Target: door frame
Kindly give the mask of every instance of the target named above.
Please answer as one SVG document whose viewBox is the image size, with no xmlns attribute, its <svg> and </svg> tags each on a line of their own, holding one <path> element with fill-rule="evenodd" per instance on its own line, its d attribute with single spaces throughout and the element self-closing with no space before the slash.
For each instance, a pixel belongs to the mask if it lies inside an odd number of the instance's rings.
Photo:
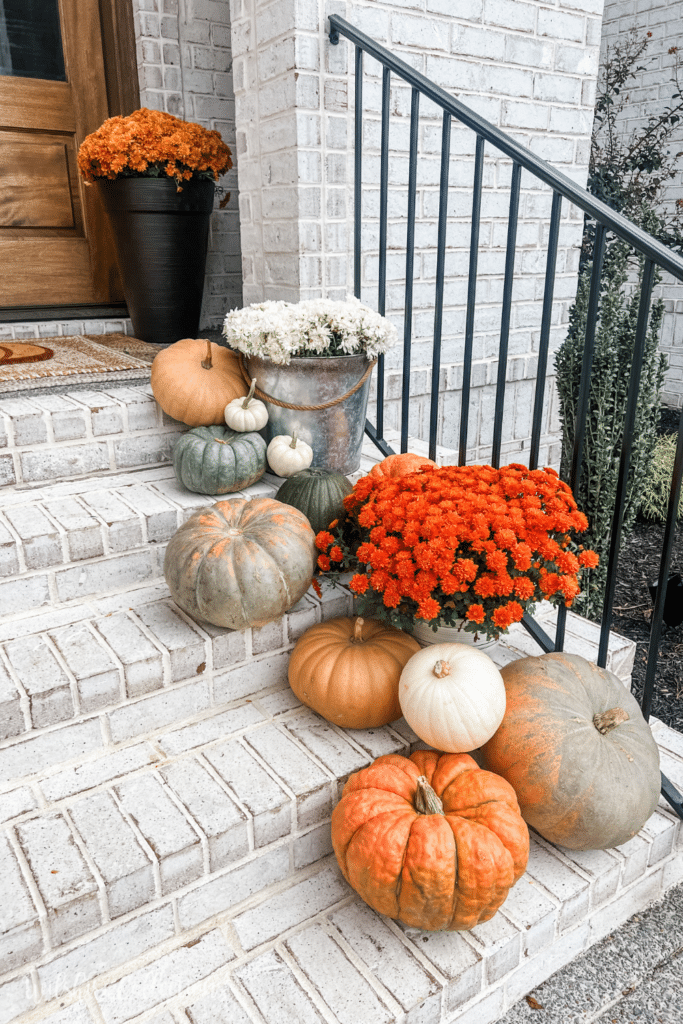
<svg viewBox="0 0 683 1024">
<path fill-rule="evenodd" d="M 129 114 L 140 107 L 140 96 L 132 0 L 99 0 L 106 84 L 110 116 Z"/>
<path fill-rule="evenodd" d="M 108 116 L 127 115 L 140 107 L 140 94 L 132 0 L 98 0 L 108 112 Z M 108 303 L 60 306 L 60 305 L 8 307 L 0 308 L 0 322 L 47 320 L 66 317 L 73 318 L 115 316 L 128 316 L 125 302 Z M 99 248 L 109 246 L 109 227 L 99 203 L 92 202 L 96 197 L 84 196 L 88 209 L 89 237 L 91 241 L 91 268 L 96 281 L 102 274 Z M 95 244 L 92 239 L 100 239 L 102 246 Z"/>
</svg>

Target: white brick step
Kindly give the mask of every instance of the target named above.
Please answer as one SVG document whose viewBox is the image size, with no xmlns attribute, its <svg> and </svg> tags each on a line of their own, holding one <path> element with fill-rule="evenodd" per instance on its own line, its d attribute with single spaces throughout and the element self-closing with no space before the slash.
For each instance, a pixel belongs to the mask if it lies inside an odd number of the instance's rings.
<svg viewBox="0 0 683 1024">
<path fill-rule="evenodd" d="M 258 630 L 233 631 L 197 625 L 179 614 L 160 587 L 137 592 L 138 604 L 112 603 L 104 615 L 6 641 L 2 646 L 6 667 L 2 721 L 17 732 L 0 743 L 0 819 L 7 822 L 6 877 L 13 892 L 21 865 L 30 886 L 16 926 L 11 925 L 10 954 L 30 958 L 106 925 L 111 920 L 224 870 L 226 865 L 269 853 L 296 869 L 330 852 L 326 823 L 345 777 L 383 753 L 405 752 L 418 740 L 402 720 L 382 730 L 338 730 L 298 703 L 287 683 L 287 664 L 295 638 L 316 621 L 349 611 L 350 595 L 326 585 L 322 599 L 307 595 L 287 616 Z M 528 652 L 526 634 L 514 631 L 493 652 L 499 665 Z M 582 620 L 570 616 L 567 643 L 595 656 L 581 635 Z M 52 878 L 51 858 L 60 849 L 70 869 L 56 868 L 62 877 Z M 202 899 L 215 890 L 208 888 L 188 900 Z M 264 859 L 264 886 L 271 879 Z"/>
<path fill-rule="evenodd" d="M 57 395 L 46 394 L 12 398 L 0 397 L 0 485 L 35 486 L 49 481 L 88 478 L 168 462 L 173 441 L 179 432 L 188 428 L 164 414 L 154 399 L 149 384 L 121 387 L 95 387 L 91 390 L 77 390 Z"/>
<path fill-rule="evenodd" d="M 0 624 L 48 606 L 57 608 L 128 588 L 142 586 L 163 578 L 163 560 L 166 543 L 193 512 L 216 501 L 217 497 L 190 492 L 176 480 L 172 466 L 168 465 L 101 478 L 53 483 L 32 491 L 17 489 L 3 493 L 0 503 Z M 279 484 L 278 478 L 268 475 L 249 488 L 228 497 L 274 496 Z"/>
<path fill-rule="evenodd" d="M 258 691 L 286 688 L 289 653 L 299 636 L 318 620 L 351 612 L 350 593 L 325 583 L 321 600 L 310 590 L 288 614 L 266 625 L 237 631 L 194 622 L 176 607 L 162 578 L 155 584 L 68 603 L 0 623 L 0 781 L 25 774 L 32 766 L 68 760 L 76 735 L 91 750 L 107 744 L 118 744 L 211 708 L 222 707 Z M 24 762 L 20 743 L 27 742 L 32 752 Z M 159 557 L 153 548 L 150 557 Z"/>
<path fill-rule="evenodd" d="M 177 481 L 171 464 L 163 464 L 69 480 L 55 479 L 30 487 L 4 487 L 0 499 L 0 624 L 15 621 L 17 629 L 25 628 L 25 616 L 41 612 L 47 607 L 64 608 L 76 602 L 147 585 L 163 578 L 164 545 L 195 510 L 221 499 L 189 491 Z M 283 480 L 268 472 L 255 485 L 227 497 L 274 496 Z M 381 456 L 368 441 L 369 449 L 355 478 L 368 471 Z M 172 441 L 178 434 L 166 434 Z"/>
<path fill-rule="evenodd" d="M 128 742 L 196 713 L 227 705 L 260 691 L 287 688 L 287 668 L 290 652 L 299 636 L 318 620 L 352 612 L 350 592 L 324 583 L 321 600 L 310 590 L 288 614 L 262 627 L 235 631 L 193 621 L 174 604 L 164 581 L 108 596 L 79 601 L 0 622 L 0 785 L 22 775 L 33 766 L 53 765 L 69 759 L 76 736 L 91 750 L 103 744 Z M 598 626 L 569 613 L 564 648 L 595 661 L 599 636 Z M 520 625 L 515 625 L 491 655 L 500 666 L 520 656 L 539 654 L 540 649 Z M 607 666 L 629 686 L 635 645 L 625 638 L 611 634 Z M 554 630 L 555 609 L 543 607 L 536 620 L 552 637 Z"/>
<path fill-rule="evenodd" d="M 577 853 L 557 848 L 533 835 L 528 869 L 493 920 L 466 933 L 431 933 L 404 927 L 371 911 L 344 881 L 329 850 L 329 822 L 319 799 L 308 804 L 316 822 L 284 836 L 285 822 L 270 794 L 286 791 L 282 742 L 270 744 L 268 761 L 251 746 L 249 726 L 238 739 L 222 739 L 76 797 L 63 798 L 40 815 L 25 811 L 14 821 L 0 877 L 12 897 L 9 971 L 0 981 L 0 1021 L 21 1024 L 121 1024 L 133 1020 L 161 1024 L 387 1024 L 492 1024 L 526 993 L 683 879 L 683 844 L 680 824 L 662 803 L 640 833 L 617 850 Z M 317 760 L 322 771 L 325 728 L 297 710 L 286 712 L 274 728 L 309 758 L 310 735 L 317 734 Z M 654 722 L 664 768 L 679 785 L 683 784 L 683 741 L 680 734 Z M 243 767 L 247 752 L 268 782 L 262 789 Z M 358 761 L 367 753 L 356 734 L 345 736 Z M 252 845 L 259 823 L 270 830 L 269 841 Z M 253 793 L 262 794 L 261 811 L 255 813 Z M 398 733 L 392 733 L 395 749 L 403 749 Z M 235 743 L 244 752 L 235 759 L 230 745 Z M 211 856 L 224 863 L 211 873 Z M 65 878 L 53 875 L 56 862 Z"/>
<path fill-rule="evenodd" d="M 234 903 L 286 877 L 330 852 L 328 821 L 344 778 L 382 753 L 407 752 L 415 738 L 403 721 L 382 729 L 342 732 L 300 705 L 286 684 L 286 655 L 278 678 L 257 672 L 262 663 L 252 661 L 240 680 L 247 697 L 213 691 L 222 704 L 211 707 L 211 687 L 175 688 L 175 697 L 182 696 L 181 714 L 169 723 L 168 700 L 157 705 L 156 722 L 140 702 L 126 710 L 126 723 L 112 715 L 106 723 L 93 719 L 47 731 L 32 740 L 11 744 L 0 750 L 0 817 L 5 823 L 0 848 L 0 904 L 3 908 L 0 961 L 8 970 L 47 956 L 71 941 L 105 928 L 129 915 L 172 904 L 183 931 L 214 912 L 216 890 L 227 887 Z M 146 736 L 126 741 L 123 734 L 145 730 Z"/>
</svg>

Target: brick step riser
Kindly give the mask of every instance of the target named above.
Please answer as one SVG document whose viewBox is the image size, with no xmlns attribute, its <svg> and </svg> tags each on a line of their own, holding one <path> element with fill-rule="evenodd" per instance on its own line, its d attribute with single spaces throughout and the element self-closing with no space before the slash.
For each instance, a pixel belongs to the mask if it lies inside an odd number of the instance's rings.
<svg viewBox="0 0 683 1024">
<path fill-rule="evenodd" d="M 157 901 L 99 928 L 95 937 L 75 939 L 0 978 L 0 990 L 17 1015 L 39 1008 L 39 1020 L 63 1006 L 65 994 L 75 1010 L 89 1006 L 95 1019 L 124 1020 L 153 1009 L 167 1013 L 153 1021 L 189 1020 L 193 1022 L 250 1024 L 262 1018 L 274 1022 L 284 997 L 300 1007 L 300 1020 L 318 1020 L 313 1011 L 333 1007 L 340 987 L 353 994 L 354 1005 L 365 1022 L 417 1021 L 427 1024 L 493 1024 L 506 1009 L 589 946 L 600 940 L 683 878 L 683 845 L 679 826 L 665 813 L 656 813 L 662 824 L 656 835 L 642 834 L 621 850 L 574 855 L 532 837 L 529 868 L 492 921 L 467 933 L 424 933 L 372 913 L 344 882 L 329 851 L 329 823 L 325 821 L 307 835 L 320 834 L 316 851 L 308 838 L 308 864 L 295 867 L 295 844 L 277 847 L 200 885 L 195 883 L 171 899 Z M 597 865 L 600 858 L 612 860 L 608 871 Z"/>
<path fill-rule="evenodd" d="M 168 461 L 173 443 L 179 432 L 188 428 L 164 414 L 154 399 L 150 386 L 137 386 L 75 391 L 65 395 L 48 395 L 0 399 L 0 484 L 21 486 L 36 486 L 44 483 L 105 475 Z"/>
</svg>

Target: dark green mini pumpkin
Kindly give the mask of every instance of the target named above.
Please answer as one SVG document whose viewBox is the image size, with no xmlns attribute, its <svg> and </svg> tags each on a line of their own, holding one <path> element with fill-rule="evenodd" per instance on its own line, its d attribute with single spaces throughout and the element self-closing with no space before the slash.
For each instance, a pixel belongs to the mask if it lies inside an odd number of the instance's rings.
<svg viewBox="0 0 683 1024">
<path fill-rule="evenodd" d="M 301 511 L 308 519 L 315 533 L 325 529 L 336 519 L 340 517 L 344 511 L 343 498 L 352 491 L 352 486 L 346 477 L 339 473 L 312 467 L 297 473 L 285 480 L 276 495 L 276 499 Z"/>
<path fill-rule="evenodd" d="M 173 449 L 173 465 L 177 479 L 190 491 L 210 495 L 217 495 L 238 491 L 254 483 L 263 476 L 266 466 L 266 443 L 257 432 L 238 432 L 222 426 L 199 426 L 181 435 Z"/>
</svg>

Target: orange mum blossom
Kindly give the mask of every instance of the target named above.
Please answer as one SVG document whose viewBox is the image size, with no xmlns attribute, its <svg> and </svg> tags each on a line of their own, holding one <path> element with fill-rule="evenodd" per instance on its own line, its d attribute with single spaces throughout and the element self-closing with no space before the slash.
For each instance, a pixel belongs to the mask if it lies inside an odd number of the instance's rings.
<svg viewBox="0 0 683 1024">
<path fill-rule="evenodd" d="M 465 621 L 464 629 L 495 638 L 542 600 L 569 606 L 580 591 L 582 573 L 598 564 L 598 555 L 579 546 L 574 536 L 587 529 L 587 518 L 578 510 L 569 486 L 551 469 L 530 470 L 519 463 L 496 469 L 490 466 L 437 467 L 428 465 L 399 478 L 366 476 L 357 481 L 351 493 L 344 498 L 344 515 L 316 537 L 319 573 L 337 582 L 344 573 L 356 599 L 358 614 L 381 619 L 406 630 L 418 619 L 435 627 Z"/>
<path fill-rule="evenodd" d="M 163 112 L 142 108 L 125 117 L 116 116 L 109 119 L 97 130 L 85 138 L 78 151 L 78 168 L 87 184 L 101 178 L 114 179 L 120 177 L 171 177 L 176 181 L 177 190 L 181 191 L 184 182 L 193 179 L 210 178 L 215 180 L 232 167 L 231 152 L 218 132 Z"/>
</svg>

